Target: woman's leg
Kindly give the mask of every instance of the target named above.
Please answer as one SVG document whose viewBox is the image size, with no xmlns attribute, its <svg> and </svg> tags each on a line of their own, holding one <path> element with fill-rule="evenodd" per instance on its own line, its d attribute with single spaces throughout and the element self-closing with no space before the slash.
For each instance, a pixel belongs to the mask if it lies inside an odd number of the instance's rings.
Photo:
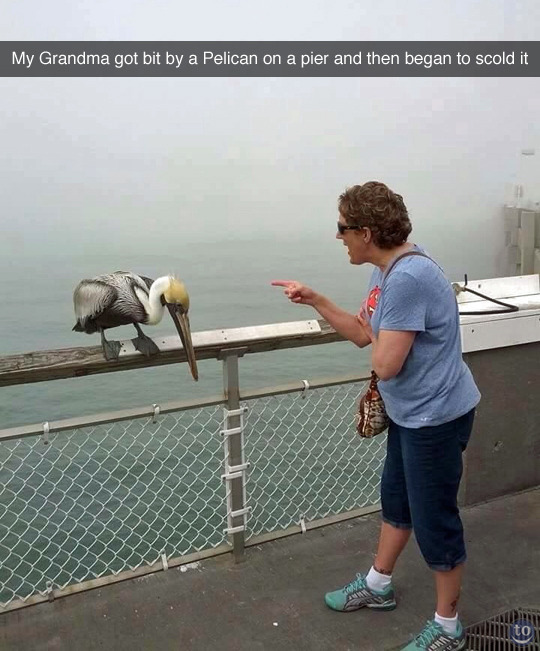
<svg viewBox="0 0 540 651">
<path fill-rule="evenodd" d="M 373 566 L 375 570 L 381 574 L 387 575 L 391 575 L 397 560 L 399 556 L 405 547 L 411 535 L 411 529 L 394 527 L 387 522 L 382 522 L 377 552 Z"/>
<path fill-rule="evenodd" d="M 387 439 L 387 452 L 381 484 L 381 495 L 383 518 L 376 563 L 368 575 L 361 573 L 347 585 L 340 589 L 325 594 L 325 602 L 331 609 L 348 612 L 365 607 L 381 610 L 393 610 L 396 606 L 394 591 L 389 577 L 399 555 L 409 539 L 412 528 L 401 452 L 400 435 L 396 425 L 391 422 Z"/>
<path fill-rule="evenodd" d="M 437 604 L 436 611 L 439 616 L 446 618 L 454 618 L 457 612 L 457 606 L 460 594 L 462 577 L 464 564 L 460 564 L 449 571 L 443 572 L 439 571 L 435 571 L 435 578 L 437 597 Z"/>
<path fill-rule="evenodd" d="M 411 513 L 416 539 L 426 562 L 435 572 L 449 572 L 466 560 L 462 523 L 460 517 L 457 499 L 458 490 L 462 472 L 462 433 L 463 425 L 468 423 L 472 424 L 472 420 L 462 417 L 443 425 L 416 429 L 402 428 L 402 443 L 405 472 Z"/>
<path fill-rule="evenodd" d="M 387 439 L 387 453 L 381 481 L 382 523 L 377 553 L 373 568 L 382 574 L 390 575 L 399 556 L 409 540 L 412 529 L 412 522 L 408 498 L 402 451 L 400 429 L 395 423 L 391 422 L 389 428 Z"/>
<path fill-rule="evenodd" d="M 457 612 L 457 606 L 460 596 L 464 563 L 462 563 L 453 568 L 452 570 L 444 572 L 435 571 L 435 579 L 437 598 L 437 607 L 436 611 L 441 617 L 450 618 L 455 616 Z M 457 428 L 459 439 L 459 445 L 462 453 L 465 451 L 471 434 L 475 414 L 473 409 L 473 411 L 458 419 Z"/>
<path fill-rule="evenodd" d="M 462 473 L 462 455 L 471 432 L 474 416 L 473 412 L 439 426 L 402 430 L 402 443 L 405 473 L 407 482 L 412 520 L 418 544 L 426 562 L 434 572 L 437 595 L 436 620 L 450 634 L 462 634 L 456 618 L 457 608 L 466 553 L 462 526 L 457 500 L 458 489 Z"/>
</svg>

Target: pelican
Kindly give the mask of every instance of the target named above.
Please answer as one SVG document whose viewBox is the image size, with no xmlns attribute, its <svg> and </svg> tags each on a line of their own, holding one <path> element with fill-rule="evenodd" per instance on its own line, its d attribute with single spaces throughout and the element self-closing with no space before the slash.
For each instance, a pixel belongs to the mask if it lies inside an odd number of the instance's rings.
<svg viewBox="0 0 540 651">
<path fill-rule="evenodd" d="M 100 332 L 103 351 L 107 360 L 117 360 L 121 346 L 119 342 L 106 340 L 103 330 L 123 325 L 133 324 L 137 331 L 138 336 L 132 340 L 136 349 L 148 357 L 159 353 L 159 348 L 141 329 L 139 324 L 156 325 L 161 321 L 165 307 L 169 310 L 179 334 L 185 351 L 193 378 L 198 380 L 198 371 L 192 341 L 188 315 L 189 305 L 189 297 L 183 282 L 171 275 L 160 277 L 155 280 L 129 272 L 120 271 L 82 280 L 75 289 L 73 297 L 75 313 L 77 321 L 72 330 L 89 334 Z"/>
</svg>

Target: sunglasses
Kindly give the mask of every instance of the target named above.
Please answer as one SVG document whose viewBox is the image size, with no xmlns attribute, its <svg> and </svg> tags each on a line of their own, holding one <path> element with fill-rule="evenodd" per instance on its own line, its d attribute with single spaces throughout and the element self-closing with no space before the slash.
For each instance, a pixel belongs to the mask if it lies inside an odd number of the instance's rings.
<svg viewBox="0 0 540 651">
<path fill-rule="evenodd" d="M 342 235 L 348 230 L 361 230 L 365 227 L 355 226 L 353 226 L 345 225 L 339 221 L 337 221 L 337 229 L 339 234 Z"/>
</svg>

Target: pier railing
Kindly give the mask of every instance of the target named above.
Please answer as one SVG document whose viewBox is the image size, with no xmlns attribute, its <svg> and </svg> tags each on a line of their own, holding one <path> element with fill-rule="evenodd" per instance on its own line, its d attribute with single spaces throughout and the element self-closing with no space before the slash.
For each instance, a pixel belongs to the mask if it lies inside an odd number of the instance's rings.
<svg viewBox="0 0 540 651">
<path fill-rule="evenodd" d="M 354 410 L 367 378 L 348 377 L 303 381 L 256 391 L 240 388 L 238 370 L 240 359 L 250 353 L 330 343 L 342 340 L 325 322 L 315 320 L 192 334 L 198 359 L 219 359 L 224 371 L 223 395 L 213 397 L 0 430 L 0 612 L 229 552 L 241 560 L 245 547 L 378 510 L 378 487 L 384 455 L 385 436 L 361 441 L 354 432 Z M 468 286 L 520 306 L 517 312 L 490 316 L 476 315 L 461 317 L 462 346 L 483 395 L 464 465 L 461 502 L 470 504 L 540 484 L 538 457 L 538 357 L 540 353 L 540 280 L 539 276 L 470 282 Z M 149 361 L 124 341 L 118 362 L 107 362 L 98 347 L 23 354 L 0 358 L 0 386 L 67 378 L 186 361 L 177 337 L 156 340 L 162 353 Z M 457 298 L 469 310 L 490 307 L 461 291 Z"/>
<path fill-rule="evenodd" d="M 242 554 L 243 547 L 377 509 L 379 479 L 383 455 L 384 437 L 364 442 L 356 441 L 352 424 L 354 404 L 364 382 L 358 378 L 341 378 L 300 387 L 288 386 L 240 396 L 240 426 L 230 428 L 231 410 L 217 398 L 190 404 L 169 404 L 136 414 L 109 413 L 88 420 L 74 419 L 27 429 L 19 434 L 3 430 L 0 447 L 2 496 L 0 522 L 2 608 L 6 610 L 95 586 L 234 550 L 236 556 Z M 238 462 L 232 458 L 234 438 L 238 444 Z M 239 496 L 232 494 L 237 483 Z"/>
<path fill-rule="evenodd" d="M 378 486 L 384 452 L 384 436 L 369 442 L 356 440 L 353 421 L 356 402 L 367 378 L 351 377 L 311 380 L 249 392 L 240 390 L 238 379 L 239 358 L 248 352 L 334 341 L 341 338 L 323 322 L 311 321 L 206 333 L 193 333 L 197 357 L 220 357 L 224 372 L 224 395 L 198 400 L 172 403 L 0 430 L 0 610 L 4 611 L 231 551 L 240 560 L 245 547 L 378 509 Z M 154 360 L 141 359 L 126 343 L 117 367 L 87 349 L 51 351 L 1 359 L 0 383 L 4 385 L 117 370 L 181 359 L 178 341 L 158 341 L 164 353 Z"/>
</svg>

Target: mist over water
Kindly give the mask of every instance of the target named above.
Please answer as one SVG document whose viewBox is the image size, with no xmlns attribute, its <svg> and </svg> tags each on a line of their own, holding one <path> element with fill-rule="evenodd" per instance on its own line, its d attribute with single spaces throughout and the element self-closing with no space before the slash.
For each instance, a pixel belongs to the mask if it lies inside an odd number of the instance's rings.
<svg viewBox="0 0 540 651">
<path fill-rule="evenodd" d="M 133 271 L 154 278 L 172 272 L 184 280 L 190 294 L 192 331 L 199 331 L 318 318 L 310 307 L 292 305 L 270 281 L 279 278 L 302 280 L 353 313 L 364 299 L 371 268 L 350 266 L 343 244 L 335 240 L 337 197 L 347 186 L 379 179 L 404 197 L 413 225 L 412 238 L 442 265 L 450 281 L 507 275 L 503 207 L 521 186 L 523 207 L 540 203 L 540 78 L 110 78 L 1 78 L 0 90 L 0 355 L 97 344 L 101 338 L 73 332 L 72 290 L 81 279 L 117 270 Z M 221 543 L 224 525 L 220 410 L 209 409 L 198 418 L 192 411 L 122 422 L 112 427 L 81 428 L 54 436 L 48 446 L 37 437 L 7 441 L 0 447 L 2 506 L 0 601 L 46 589 L 45 580 L 61 585 L 88 571 L 88 579 L 132 566 L 134 556 L 151 563 L 166 549 L 169 556 Z M 540 4 L 537 0 L 455 0 L 450 12 L 445 2 L 379 0 L 375 3 L 289 0 L 186 3 L 164 0 L 154 3 L 3 0 L 0 10 L 0 36 L 3 40 L 366 41 L 521 41 L 538 39 Z M 336 512 L 374 502 L 384 454 L 384 440 L 358 441 L 351 421 L 359 387 L 350 384 L 265 406 L 261 400 L 247 418 L 248 498 L 254 506 L 247 533 L 289 526 L 274 519 L 278 503 L 291 511 L 290 522 L 318 517 L 320 502 L 329 494 Z M 0 392 L 0 428 L 218 395 L 222 393 L 222 362 L 199 361 L 199 383 L 193 382 L 186 364 L 2 388 Z M 242 390 L 347 374 L 368 374 L 371 354 L 344 342 L 247 356 L 239 360 Z M 159 326 L 143 328 L 150 337 L 176 334 L 167 313 Z M 108 330 L 108 339 L 133 338 L 133 327 Z"/>
<path fill-rule="evenodd" d="M 190 316 L 192 331 L 199 331 L 311 319 L 319 316 L 312 308 L 290 304 L 279 288 L 269 286 L 273 279 L 298 279 L 327 295 L 343 308 L 355 313 L 364 297 L 372 266 L 351 266 L 343 244 L 335 239 L 335 215 L 329 215 L 325 232 L 318 234 L 278 230 L 271 238 L 240 231 L 238 238 L 233 233 L 188 240 L 174 232 L 158 247 L 123 247 L 105 242 L 101 248 L 92 246 L 78 252 L 77 247 L 43 251 L 40 255 L 26 255 L 16 250 L 3 256 L 0 262 L 0 275 L 14 280 L 0 284 L 0 342 L 2 355 L 70 347 L 99 345 L 99 336 L 72 332 L 74 322 L 72 291 L 80 279 L 117 270 L 128 270 L 154 278 L 172 272 L 184 280 L 191 297 Z M 169 401 L 214 396 L 222 393 L 222 363 L 215 360 L 200 361 L 200 380 L 194 383 L 185 364 L 2 388 L 0 395 L 0 428 L 133 407 L 144 407 Z M 243 390 L 351 373 L 367 374 L 370 364 L 369 352 L 344 343 L 249 355 L 240 361 L 241 386 Z M 460 280 L 466 271 L 472 279 L 477 260 L 469 255 L 464 265 L 462 251 L 448 248 L 439 258 L 451 280 Z M 440 231 L 419 233 L 415 228 L 411 240 L 423 245 L 432 255 L 445 249 Z M 159 326 L 143 328 L 150 337 L 176 334 L 167 312 Z M 134 328 L 128 326 L 107 331 L 109 339 L 128 339 L 135 335 Z"/>
<path fill-rule="evenodd" d="M 193 331 L 198 331 L 310 319 L 319 317 L 310 307 L 289 304 L 279 288 L 270 287 L 271 280 L 278 278 L 298 278 L 327 294 L 344 307 L 353 311 L 360 305 L 369 273 L 368 269 L 351 267 L 342 244 L 335 240 L 331 221 L 327 239 L 299 238 L 191 243 L 187 246 L 170 241 L 162 254 L 133 251 L 122 255 L 107 253 L 78 256 L 67 252 L 33 258 L 29 264 L 16 256 L 1 261 L 0 272 L 16 277 L 19 291 L 14 294 L 9 284 L 0 285 L 0 302 L 4 305 L 0 333 L 3 354 L 99 344 L 99 336 L 71 332 L 74 323 L 72 292 L 79 279 L 120 269 L 131 270 L 154 278 L 173 271 L 185 281 L 191 298 L 190 319 Z M 4 388 L 0 393 L 0 426 L 5 427 L 130 407 L 219 394 L 222 390 L 222 364 L 215 360 L 200 361 L 200 381 L 194 384 L 185 364 Z M 367 370 L 368 356 L 348 342 L 330 345 L 246 356 L 240 363 L 241 382 L 244 389 Z M 166 312 L 159 326 L 143 328 L 150 337 L 175 334 L 173 325 Z M 132 326 L 108 330 L 108 339 L 126 339 L 136 335 Z"/>
<path fill-rule="evenodd" d="M 523 183 L 525 202 L 539 201 L 539 156 L 520 156 L 522 148 L 540 150 L 540 80 L 536 78 L 193 78 L 96 78 L 3 78 L 0 83 L 0 196 L 0 354 L 96 344 L 100 339 L 73 333 L 72 289 L 82 278 L 123 268 L 154 277 L 173 271 L 185 280 L 192 298 L 191 321 L 194 331 L 314 318 L 312 309 L 290 305 L 269 282 L 276 277 L 299 278 L 353 312 L 361 302 L 370 272 L 368 268 L 352 268 L 334 237 L 337 197 L 349 185 L 380 179 L 403 196 L 413 223 L 413 236 L 444 268 L 452 281 L 506 275 L 502 206 L 510 188 Z M 434 2 L 383 0 L 368 8 L 333 2 L 275 2 L 260 6 L 241 0 L 230 6 L 214 2 L 187 7 L 165 0 L 157 4 L 87 2 L 83 21 L 77 6 L 54 0 L 42 8 L 26 0 L 4 0 L 0 34 L 6 40 L 431 40 L 515 40 L 536 38 L 539 10 L 536 0 L 522 0 L 519 11 L 507 0 L 457 1 L 457 10 L 450 13 Z M 204 361 L 199 384 L 193 383 L 182 365 L 1 389 L 0 427 L 220 392 L 222 368 L 214 361 Z M 295 379 L 368 369 L 368 354 L 344 343 L 250 356 L 240 362 L 243 387 L 270 385 Z M 172 324 L 166 319 L 148 335 L 173 334 Z M 113 338 L 132 337 L 133 327 L 110 332 Z"/>
</svg>

